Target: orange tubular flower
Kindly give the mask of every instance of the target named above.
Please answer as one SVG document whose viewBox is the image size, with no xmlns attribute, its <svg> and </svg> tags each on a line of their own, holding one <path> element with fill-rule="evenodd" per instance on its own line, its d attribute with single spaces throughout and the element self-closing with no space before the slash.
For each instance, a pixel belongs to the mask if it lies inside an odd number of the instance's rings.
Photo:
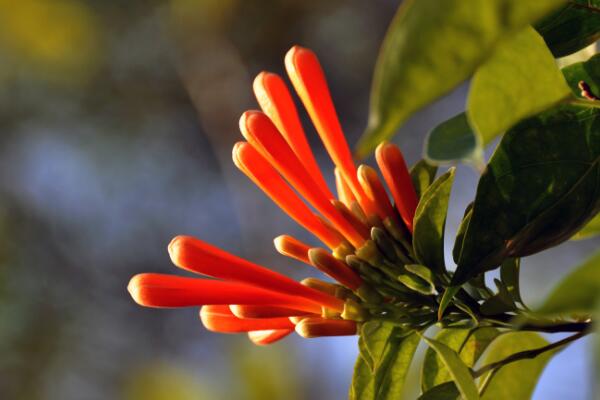
<svg viewBox="0 0 600 400">
<path fill-rule="evenodd" d="M 333 250 L 345 242 L 342 236 L 319 219 L 311 211 L 279 175 L 273 167 L 249 144 L 245 142 L 239 142 L 234 146 L 233 153 L 234 164 L 243 172 L 258 186 L 285 212 L 299 224 L 312 233 Z"/>
<path fill-rule="evenodd" d="M 308 251 L 308 256 L 312 264 L 318 269 L 352 290 L 358 289 L 362 284 L 362 280 L 348 265 L 332 256 L 330 253 L 323 249 L 319 248 L 313 248 Z"/>
<path fill-rule="evenodd" d="M 357 326 L 356 322 L 348 320 L 331 320 L 320 318 L 304 318 L 295 327 L 296 332 L 301 336 L 305 338 L 310 338 L 330 336 L 340 336 L 355 335 L 357 332 Z"/>
<path fill-rule="evenodd" d="M 352 203 L 356 201 L 356 199 L 353 194 L 351 190 L 348 186 L 339 168 L 337 166 L 334 171 L 336 182 L 336 190 L 339 198 L 349 209 Z"/>
<path fill-rule="evenodd" d="M 277 305 L 296 309 L 317 314 L 321 312 L 321 307 L 306 299 L 235 282 L 230 282 L 182 277 L 170 275 L 149 273 L 135 275 L 129 282 L 128 289 L 132 297 L 138 304 L 149 307 L 162 308 L 167 308 L 225 304 L 240 304 Z"/>
<path fill-rule="evenodd" d="M 234 315 L 239 318 L 269 318 L 284 317 L 303 316 L 314 315 L 312 313 L 296 309 L 275 306 L 263 305 L 230 305 L 229 308 Z"/>
<path fill-rule="evenodd" d="M 321 190 L 306 170 L 298 158 L 267 116 L 261 112 L 255 111 L 246 111 L 240 119 L 240 131 L 252 146 L 261 152 L 298 192 L 314 207 L 331 222 L 336 229 L 340 232 L 357 248 L 361 247 L 367 238 L 361 236 L 339 213 L 330 203 L 326 195 Z"/>
<path fill-rule="evenodd" d="M 309 114 L 323 142 L 335 165 L 339 168 L 357 200 L 367 215 L 372 215 L 375 211 L 370 201 L 365 195 L 356 177 L 356 169 L 336 112 L 322 68 L 315 54 L 310 50 L 295 45 L 285 56 L 285 64 L 288 75 L 292 83 Z"/>
<path fill-rule="evenodd" d="M 281 78 L 276 74 L 265 72 L 261 72 L 255 79 L 253 85 L 254 92 L 260 106 L 263 111 L 272 121 L 284 137 L 287 142 L 297 156 L 320 188 L 329 198 L 333 198 L 323 177 L 307 141 L 295 106 L 291 95 L 287 87 Z"/>
<path fill-rule="evenodd" d="M 234 333 L 265 330 L 288 330 L 294 328 L 294 325 L 287 317 L 254 319 L 239 318 L 232 313 L 227 305 L 204 305 L 200 311 L 200 318 L 204 326 L 210 331 L 224 333 Z"/>
<path fill-rule="evenodd" d="M 283 329 L 281 330 L 268 330 L 254 331 L 248 332 L 248 336 L 250 340 L 255 344 L 261 346 L 268 345 L 276 342 L 286 337 L 294 331 L 291 329 L 289 330 Z"/>
<path fill-rule="evenodd" d="M 404 222 L 412 234 L 413 226 L 413 219 L 418 203 L 418 199 L 407 167 L 403 156 L 399 148 L 393 144 L 384 142 L 377 147 L 376 152 L 376 159 L 391 192 L 399 212 Z"/>
<path fill-rule="evenodd" d="M 338 199 L 331 193 L 309 146 L 289 90 L 279 76 L 265 71 L 256 77 L 253 87 L 262 111 L 245 111 L 240 120 L 240 129 L 247 142 L 236 142 L 232 154 L 235 165 L 290 217 L 325 244 L 330 250 L 306 244 L 288 235 L 280 235 L 273 242 L 281 254 L 317 268 L 337 282 L 330 282 L 310 277 L 298 282 L 276 272 L 236 256 L 190 236 L 176 236 L 169 245 L 168 251 L 173 263 L 180 268 L 217 279 L 202 279 L 150 273 L 136 275 L 129 281 L 128 290 L 135 302 L 143 306 L 159 308 L 200 307 L 200 319 L 208 330 L 226 333 L 247 333 L 249 339 L 259 346 L 279 341 L 294 331 L 306 338 L 356 334 L 360 323 L 387 316 L 391 307 L 398 307 L 403 314 L 412 308 L 420 313 L 432 302 L 409 304 L 407 290 L 396 278 L 407 273 L 404 264 L 416 263 L 410 249 L 410 236 L 417 198 L 402 155 L 395 145 L 384 144 L 377 149 L 377 161 L 395 202 L 396 210 L 375 170 L 366 166 L 356 168 L 334 107 L 321 66 L 312 51 L 295 46 L 286 54 L 285 63 L 288 74 L 335 166 L 335 177 Z M 423 301 L 424 294 L 414 297 Z"/>
<path fill-rule="evenodd" d="M 360 183 L 367 195 L 376 207 L 377 213 L 382 220 L 389 218 L 392 222 L 397 222 L 397 217 L 386 191 L 379 178 L 376 171 L 372 168 L 365 165 L 360 165 L 357 174 Z"/>
<path fill-rule="evenodd" d="M 306 264 L 310 264 L 310 261 L 308 257 L 309 246 L 294 238 L 290 236 L 286 235 L 282 235 L 277 237 L 274 241 L 275 247 L 279 253 L 288 257 L 293 258 Z"/>
<path fill-rule="evenodd" d="M 302 297 L 335 310 L 342 310 L 343 302 L 336 298 L 306 287 L 283 275 L 233 255 L 190 236 L 178 236 L 171 241 L 168 248 L 172 262 L 179 267 L 190 271 L 218 278 L 246 283 L 267 289 L 272 289 L 293 295 Z M 240 302 L 231 302 L 235 305 Z"/>
</svg>

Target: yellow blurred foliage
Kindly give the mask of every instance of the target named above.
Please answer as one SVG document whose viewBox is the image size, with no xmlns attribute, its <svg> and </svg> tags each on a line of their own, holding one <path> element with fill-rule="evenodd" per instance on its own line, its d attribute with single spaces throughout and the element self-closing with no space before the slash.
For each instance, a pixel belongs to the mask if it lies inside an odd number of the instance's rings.
<svg viewBox="0 0 600 400">
<path fill-rule="evenodd" d="M 0 71 L 0 75 L 6 75 L 8 68 L 16 68 L 20 74 L 31 72 L 45 79 L 61 82 L 77 82 L 85 79 L 92 73 L 97 61 L 100 37 L 98 32 L 99 26 L 90 8 L 79 0 L 0 0 L 0 51 L 8 56 L 9 63 L 2 66 L 5 71 Z"/>
<path fill-rule="evenodd" d="M 143 367 L 137 370 L 133 370 L 125 384 L 123 400 L 190 400 L 215 399 L 207 389 L 197 382 L 197 377 L 193 375 L 185 369 L 167 364 L 156 363 L 158 364 Z"/>
</svg>

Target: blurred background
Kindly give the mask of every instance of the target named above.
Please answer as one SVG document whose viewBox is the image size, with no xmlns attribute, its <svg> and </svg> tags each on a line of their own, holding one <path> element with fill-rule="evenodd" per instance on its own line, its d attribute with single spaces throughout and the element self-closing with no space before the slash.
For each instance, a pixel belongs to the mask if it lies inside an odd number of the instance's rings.
<svg viewBox="0 0 600 400">
<path fill-rule="evenodd" d="M 283 55 L 294 43 L 312 48 L 321 58 L 347 137 L 354 144 L 366 123 L 371 74 L 380 42 L 399 2 L 389 0 L 363 1 L 121 0 L 103 1 L 87 0 L 0 0 L 0 399 L 123 399 L 127 400 L 250 399 L 346 399 L 356 353 L 356 338 L 300 339 L 294 336 L 267 348 L 254 347 L 243 335 L 218 335 L 203 330 L 195 310 L 158 310 L 136 307 L 124 288 L 132 274 L 151 271 L 183 274 L 171 265 L 165 248 L 175 234 L 191 234 L 237 254 L 300 279 L 315 273 L 276 254 L 272 238 L 286 232 L 316 244 L 240 173 L 231 163 L 231 147 L 241 138 L 237 126 L 242 111 L 257 107 L 250 86 L 255 75 L 264 69 L 283 74 Z M 534 399 L 592 399 L 589 342 L 580 341 L 556 356 L 545 371 Z M 531 305 L 543 297 L 557 280 L 600 244 L 598 240 L 568 243 L 523 261 L 523 296 Z M 396 138 L 410 164 L 420 159 L 423 139 L 431 127 L 464 109 L 466 85 L 414 116 Z M 447 237 L 453 237 L 467 203 L 473 198 L 478 174 L 467 167 L 459 167 L 447 228 Z M 304 124 L 324 171 L 333 170 L 310 124 Z M 406 398 L 414 398 L 418 370 L 412 372 Z"/>
</svg>

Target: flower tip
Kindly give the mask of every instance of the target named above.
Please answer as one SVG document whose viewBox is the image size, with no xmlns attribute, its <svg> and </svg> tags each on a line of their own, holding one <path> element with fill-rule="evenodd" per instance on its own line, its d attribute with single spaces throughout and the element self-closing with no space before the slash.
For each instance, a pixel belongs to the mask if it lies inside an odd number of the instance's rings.
<svg viewBox="0 0 600 400">
<path fill-rule="evenodd" d="M 140 287 L 142 282 L 143 276 L 143 274 L 140 274 L 133 276 L 130 280 L 127 286 L 127 290 L 134 301 L 138 304 L 143 305 L 141 301 L 140 291 Z"/>
<path fill-rule="evenodd" d="M 168 252 L 172 262 L 177 266 L 186 269 L 182 266 L 186 264 L 183 261 L 187 252 L 198 240 L 190 236 L 183 235 L 179 235 L 172 239 L 168 246 Z"/>
</svg>

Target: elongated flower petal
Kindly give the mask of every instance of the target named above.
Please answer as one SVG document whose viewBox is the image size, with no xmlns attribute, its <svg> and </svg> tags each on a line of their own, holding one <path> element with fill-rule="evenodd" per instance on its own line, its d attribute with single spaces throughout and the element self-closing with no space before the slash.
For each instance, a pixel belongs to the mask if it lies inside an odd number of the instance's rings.
<svg viewBox="0 0 600 400">
<path fill-rule="evenodd" d="M 359 234 L 364 237 L 370 237 L 370 230 L 368 226 L 350 210 L 348 208 L 344 203 L 338 200 L 332 200 L 331 202 L 332 204 L 344 218 L 347 222 L 348 221 Z"/>
<path fill-rule="evenodd" d="M 347 207 L 350 207 L 352 202 L 357 200 L 351 190 L 345 180 L 339 168 L 335 167 L 334 171 L 336 182 L 336 189 L 338 196 L 339 200 L 343 202 Z"/>
<path fill-rule="evenodd" d="M 261 152 L 297 191 L 316 209 L 331 222 L 336 229 L 341 233 L 357 248 L 363 244 L 366 238 L 359 235 L 341 216 L 329 202 L 329 198 L 322 192 L 268 117 L 260 111 L 246 111 L 240 119 L 240 130 L 251 145 Z"/>
<path fill-rule="evenodd" d="M 292 330 L 281 329 L 279 330 L 270 330 L 252 331 L 248 332 L 248 337 L 254 344 L 259 345 L 268 345 L 276 342 L 286 337 L 294 331 Z"/>
<path fill-rule="evenodd" d="M 274 239 L 275 246 L 278 252 L 283 255 L 290 257 L 305 263 L 310 264 L 308 257 L 308 252 L 311 247 L 304 243 L 290 236 L 286 235 L 281 235 Z"/>
<path fill-rule="evenodd" d="M 357 334 L 357 327 L 356 322 L 348 320 L 334 320 L 318 318 L 304 318 L 295 327 L 296 332 L 301 336 L 305 338 L 310 338 L 330 336 L 340 336 L 353 335 Z"/>
<path fill-rule="evenodd" d="M 335 249 L 344 241 L 342 236 L 321 221 L 288 185 L 285 181 L 260 153 L 249 144 L 245 142 L 239 142 L 234 146 L 233 153 L 234 164 L 243 172 L 270 198 L 286 213 L 300 225 L 316 236 L 331 249 Z"/>
<path fill-rule="evenodd" d="M 289 145 L 318 185 L 321 189 L 328 197 L 333 197 L 324 179 L 308 143 L 303 129 L 294 103 L 291 95 L 284 81 L 276 74 L 265 72 L 261 72 L 255 79 L 253 85 L 254 92 L 263 112 L 269 117 L 281 133 Z"/>
<path fill-rule="evenodd" d="M 384 142 L 379 145 L 376 150 L 376 160 L 395 201 L 396 207 L 408 229 L 412 232 L 413 228 L 413 220 L 418 201 L 406 163 L 399 148 L 391 143 Z"/>
<path fill-rule="evenodd" d="M 314 315 L 314 314 L 301 310 L 290 308 L 266 305 L 230 305 L 229 308 L 234 315 L 239 318 L 271 318 L 280 317 L 301 316 Z"/>
<path fill-rule="evenodd" d="M 374 212 L 373 206 L 370 201 L 365 195 L 357 180 L 355 167 L 350 150 L 341 127 L 322 68 L 315 54 L 310 50 L 294 45 L 285 56 L 285 64 L 288 75 L 295 89 L 308 112 L 315 127 L 335 165 L 339 168 L 359 203 L 368 216 Z"/>
<path fill-rule="evenodd" d="M 390 201 L 386 191 L 378 176 L 376 171 L 371 167 L 364 165 L 360 165 L 357 172 L 359 181 L 366 194 L 372 201 L 376 208 L 377 213 L 382 220 L 389 218 L 394 222 L 398 222 L 395 211 Z"/>
<path fill-rule="evenodd" d="M 200 317 L 203 324 L 208 330 L 223 333 L 236 333 L 260 330 L 283 329 L 291 329 L 295 326 L 289 319 L 284 317 L 280 318 L 248 319 L 242 319 L 237 317 L 232 313 L 227 305 L 204 305 L 200 311 Z"/>
<path fill-rule="evenodd" d="M 311 248 L 308 253 L 311 263 L 317 268 L 350 289 L 354 290 L 362 285 L 362 280 L 348 265 L 332 256 L 331 254 L 324 249 L 318 248 Z"/>
<path fill-rule="evenodd" d="M 269 290 L 274 290 L 296 296 L 300 296 L 338 311 L 342 307 L 340 300 L 304 286 L 288 277 L 233 255 L 216 247 L 189 236 L 178 236 L 170 242 L 168 249 L 173 263 L 181 268 L 194 272 L 222 279 L 238 281 L 257 286 Z M 239 304 L 231 300 L 230 304 Z"/>
<path fill-rule="evenodd" d="M 199 306 L 209 304 L 242 304 L 275 305 L 297 309 L 313 313 L 321 313 L 321 307 L 303 298 L 264 289 L 241 283 L 183 277 L 171 275 L 151 273 L 145 273 L 134 276 L 130 281 L 128 287 L 129 292 L 136 303 L 148 307 L 165 308 Z"/>
</svg>

